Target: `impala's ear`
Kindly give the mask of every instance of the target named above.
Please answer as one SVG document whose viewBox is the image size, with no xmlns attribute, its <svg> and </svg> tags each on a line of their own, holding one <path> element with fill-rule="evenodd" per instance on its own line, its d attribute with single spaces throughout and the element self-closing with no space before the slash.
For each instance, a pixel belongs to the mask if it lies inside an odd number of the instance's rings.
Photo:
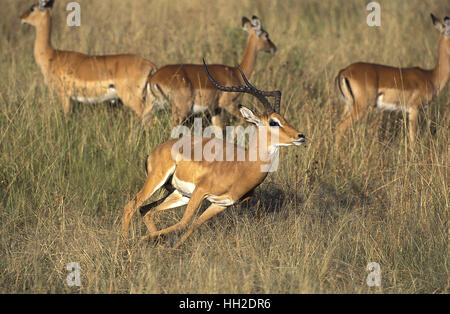
<svg viewBox="0 0 450 314">
<path fill-rule="evenodd" d="M 262 25 L 260 20 L 256 15 L 252 16 L 252 20 L 251 21 L 252 27 L 255 32 L 258 36 L 260 36 L 265 32 L 262 28 Z"/>
<path fill-rule="evenodd" d="M 447 16 L 446 16 L 443 23 L 445 31 L 445 35 L 448 37 L 450 37 L 450 18 Z"/>
<path fill-rule="evenodd" d="M 39 0 L 38 5 L 38 7 L 39 11 L 43 11 L 45 10 L 45 6 L 46 2 L 45 0 Z"/>
<path fill-rule="evenodd" d="M 262 123 L 261 122 L 260 118 L 253 113 L 250 109 L 241 105 L 239 105 L 239 109 L 242 115 L 246 121 L 254 124 L 258 126 Z"/>
<path fill-rule="evenodd" d="M 438 31 L 442 33 L 444 30 L 444 26 L 440 19 L 435 16 L 432 14 L 430 14 L 432 19 L 433 24 Z"/>
<path fill-rule="evenodd" d="M 40 11 L 44 11 L 46 7 L 47 8 L 52 8 L 54 3 L 54 0 L 39 0 L 38 7 Z"/>
<path fill-rule="evenodd" d="M 44 6 L 48 8 L 53 8 L 54 0 L 48 0 L 46 5 Z"/>
<path fill-rule="evenodd" d="M 252 27 L 251 21 L 246 17 L 243 17 L 242 20 L 242 26 L 245 31 L 250 32 Z"/>
<path fill-rule="evenodd" d="M 251 23 L 254 29 L 258 31 L 262 30 L 261 29 L 261 23 L 260 19 L 256 16 L 253 16 L 252 19 Z"/>
</svg>

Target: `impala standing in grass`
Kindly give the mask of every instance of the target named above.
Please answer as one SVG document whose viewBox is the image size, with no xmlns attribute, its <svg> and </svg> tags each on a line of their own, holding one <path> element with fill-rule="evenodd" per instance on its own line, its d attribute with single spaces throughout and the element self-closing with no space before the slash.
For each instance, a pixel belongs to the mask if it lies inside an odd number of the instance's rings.
<svg viewBox="0 0 450 314">
<path fill-rule="evenodd" d="M 34 5 L 21 16 L 21 21 L 34 26 L 37 32 L 34 47 L 34 53 L 35 59 L 41 70 L 47 85 L 57 93 L 61 102 L 65 113 L 69 115 L 71 101 L 93 103 L 116 99 L 120 99 L 124 104 L 132 109 L 141 117 L 146 113 L 145 108 L 146 86 L 148 75 L 156 69 L 154 64 L 136 55 L 127 54 L 123 55 L 93 56 L 71 51 L 56 50 L 51 45 L 51 10 L 54 0 L 40 0 L 38 4 Z"/>
<path fill-rule="evenodd" d="M 414 145 L 417 131 L 417 120 L 420 108 L 426 105 L 432 100 L 433 96 L 439 94 L 444 88 L 449 78 L 450 72 L 450 18 L 446 17 L 443 22 L 431 14 L 433 24 L 440 31 L 437 60 L 435 68 L 430 70 L 425 70 L 418 67 L 406 68 L 399 68 L 376 64 L 364 63 L 355 63 L 340 71 L 336 79 L 336 85 L 346 105 L 345 116 L 336 129 L 336 136 L 339 141 L 345 131 L 350 125 L 358 120 L 368 111 L 375 107 L 385 110 L 404 111 L 409 114 L 409 137 L 412 145 Z"/>
<path fill-rule="evenodd" d="M 248 149 L 241 147 L 218 138 L 204 137 L 187 137 L 171 140 L 158 146 L 154 150 L 147 158 L 146 164 L 147 178 L 142 189 L 125 207 L 122 220 L 122 236 L 127 239 L 130 220 L 139 207 L 149 232 L 143 239 L 153 239 L 173 231 L 185 228 L 204 199 L 208 200 L 211 204 L 191 226 L 175 246 L 176 249 L 188 238 L 191 233 L 203 223 L 232 205 L 247 199 L 251 196 L 255 188 L 261 184 L 269 173 L 263 170 L 266 164 L 272 162 L 280 146 L 298 146 L 305 142 L 305 137 L 290 125 L 279 113 L 279 107 L 281 96 L 280 91 L 266 92 L 258 90 L 249 83 L 241 71 L 245 86 L 227 87 L 218 84 L 211 76 L 205 64 L 205 69 L 207 76 L 215 87 L 225 92 L 249 93 L 257 97 L 265 105 L 266 113 L 260 115 L 245 107 L 241 106 L 239 110 L 246 121 L 256 125 L 255 136 L 251 137 Z M 223 157 L 220 161 L 216 160 L 210 161 L 193 161 L 192 154 L 172 149 L 178 141 L 185 141 L 193 150 L 197 145 L 203 150 L 206 145 L 215 144 L 216 153 Z M 155 213 L 164 210 L 182 206 L 188 204 L 181 220 L 174 225 L 158 231 L 153 219 Z M 161 187 L 168 184 L 175 190 L 164 199 L 148 205 L 141 207 L 144 202 Z M 275 111 L 265 96 L 275 96 Z M 230 161 L 224 157 L 230 149 L 234 154 L 234 159 Z M 237 157 L 241 152 L 246 157 L 241 160 Z M 257 152 L 256 158 L 252 159 L 251 152 Z M 274 141 L 273 132 L 277 135 Z M 265 141 L 260 138 L 265 137 Z"/>
<path fill-rule="evenodd" d="M 204 112 L 208 109 L 212 115 L 212 124 L 218 126 L 222 126 L 222 122 L 220 116 L 222 108 L 236 117 L 241 118 L 238 108 L 233 102 L 238 97 L 239 93 L 231 93 L 227 94 L 220 91 L 215 88 L 208 79 L 202 65 L 192 64 L 175 64 L 163 66 L 150 76 L 148 82 L 148 94 L 154 104 L 160 105 L 168 100 L 171 106 L 173 125 L 179 125 L 191 114 Z M 263 51 L 273 54 L 276 52 L 276 47 L 270 39 L 268 33 L 262 28 L 260 20 L 255 16 L 250 20 L 244 16 L 242 20 L 243 29 L 249 33 L 245 53 L 240 65 L 245 75 L 249 77 L 254 70 L 258 52 Z M 227 85 L 242 85 L 243 83 L 238 68 L 224 65 L 215 64 L 208 66 L 211 72 L 220 84 Z M 150 112 L 145 119 L 151 119 L 152 115 Z"/>
</svg>

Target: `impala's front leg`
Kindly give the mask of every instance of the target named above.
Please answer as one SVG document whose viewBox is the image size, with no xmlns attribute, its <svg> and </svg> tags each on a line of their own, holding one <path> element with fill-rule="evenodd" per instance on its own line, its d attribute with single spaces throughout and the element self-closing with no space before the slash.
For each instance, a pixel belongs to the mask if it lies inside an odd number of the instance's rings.
<svg viewBox="0 0 450 314">
<path fill-rule="evenodd" d="M 408 122 L 409 130 L 409 135 L 411 146 L 412 147 L 414 147 L 416 139 L 417 130 L 418 116 L 419 110 L 416 108 L 410 108 L 408 117 L 409 123 Z"/>
<path fill-rule="evenodd" d="M 59 100 L 62 106 L 63 111 L 65 115 L 66 116 L 70 116 L 71 112 L 71 105 L 72 101 L 71 98 L 65 90 L 64 88 L 60 87 L 58 87 L 56 92 L 58 100 Z"/>
<path fill-rule="evenodd" d="M 221 206 L 214 204 L 213 204 L 205 210 L 206 211 L 201 214 L 199 218 L 195 220 L 191 227 L 190 227 L 179 241 L 174 247 L 174 249 L 178 249 L 183 243 L 191 234 L 194 230 L 195 230 L 201 225 L 212 217 L 223 211 L 223 210 L 227 208 L 226 206 Z"/>
</svg>

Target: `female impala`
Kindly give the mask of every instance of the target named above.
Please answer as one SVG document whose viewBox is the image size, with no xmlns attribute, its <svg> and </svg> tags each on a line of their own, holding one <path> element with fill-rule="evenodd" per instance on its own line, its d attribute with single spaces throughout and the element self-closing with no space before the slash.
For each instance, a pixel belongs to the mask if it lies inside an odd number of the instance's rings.
<svg viewBox="0 0 450 314">
<path fill-rule="evenodd" d="M 43 74 L 46 84 L 57 92 L 66 114 L 70 113 L 70 106 L 71 100 L 83 102 L 99 102 L 118 98 L 142 117 L 145 113 L 144 95 L 146 91 L 145 87 L 148 75 L 157 68 L 154 64 L 136 55 L 90 56 L 76 52 L 56 50 L 51 46 L 51 10 L 54 0 L 39 0 L 38 4 L 33 6 L 21 16 L 21 21 L 35 26 L 37 31 L 34 48 L 35 59 Z"/>
<path fill-rule="evenodd" d="M 265 96 L 276 96 L 276 108 L 279 109 L 281 92 L 261 92 L 248 83 L 243 72 L 242 77 L 247 86 L 225 87 L 216 83 L 207 71 L 208 77 L 214 86 L 225 92 L 244 92 L 256 96 L 265 106 L 267 114 L 257 115 L 249 109 L 241 106 L 240 111 L 245 120 L 256 125 L 256 135 L 251 138 L 248 150 L 217 138 L 195 137 L 187 137 L 171 140 L 158 146 L 148 157 L 146 162 L 147 178 L 143 187 L 134 199 L 125 206 L 123 215 L 122 224 L 122 237 L 127 238 L 130 219 L 138 208 L 156 191 L 164 185 L 171 184 L 175 191 L 164 199 L 141 208 L 149 234 L 143 239 L 152 239 L 176 230 L 184 228 L 191 219 L 203 200 L 206 199 L 212 203 L 191 226 L 174 248 L 178 248 L 188 237 L 191 233 L 203 223 L 228 207 L 250 197 L 255 188 L 261 184 L 268 174 L 263 170 L 268 160 L 272 160 L 280 146 L 300 145 L 306 140 L 304 136 L 294 129 L 278 112 L 274 111 Z M 174 150 L 174 146 L 178 141 L 184 141 L 193 148 L 199 145 L 201 149 L 212 143 L 224 158 L 220 161 L 192 161 L 191 154 Z M 155 212 L 182 206 L 187 204 L 187 208 L 181 220 L 173 226 L 158 231 L 153 220 Z M 230 161 L 224 157 L 230 149 L 234 154 L 234 159 Z M 256 151 L 260 153 L 252 162 L 250 154 Z M 239 152 L 246 154 L 244 160 L 238 161 Z M 275 131 L 278 136 L 276 140 L 271 136 Z M 263 136 L 270 140 L 260 141 Z"/>
<path fill-rule="evenodd" d="M 449 78 L 450 72 L 450 19 L 446 16 L 443 23 L 431 13 L 433 23 L 440 33 L 437 62 L 435 68 L 431 70 L 425 70 L 417 67 L 409 68 L 398 68 L 375 64 L 363 63 L 356 63 L 340 71 L 336 79 L 336 85 L 347 106 L 345 111 L 346 117 L 337 127 L 336 131 L 337 141 L 341 138 L 348 126 L 360 119 L 364 113 L 374 107 L 386 110 L 402 110 L 409 113 L 409 135 L 412 145 L 416 137 L 417 121 L 419 109 L 430 102 L 433 96 L 438 94 L 445 86 Z"/>
<path fill-rule="evenodd" d="M 235 93 L 227 94 L 218 91 L 208 80 L 203 69 L 202 65 L 186 64 L 176 64 L 174 65 L 167 65 L 157 70 L 154 74 L 149 77 L 147 88 L 150 90 L 146 93 L 153 103 L 159 105 L 166 99 L 169 99 L 171 104 L 173 124 L 176 125 L 181 124 L 186 117 L 191 113 L 196 113 L 203 112 L 209 109 L 212 115 L 212 121 L 213 125 L 221 126 L 220 115 L 220 109 L 224 109 L 236 117 L 240 118 L 239 110 L 233 104 L 233 100 L 239 95 Z M 242 20 L 242 25 L 245 31 L 249 32 L 245 53 L 240 65 L 246 76 L 250 76 L 254 69 L 257 55 L 259 51 L 265 51 L 274 54 L 276 51 L 276 47 L 269 38 L 268 34 L 261 26 L 261 21 L 254 15 L 251 21 L 244 16 Z M 237 67 L 232 67 L 218 64 L 209 66 L 211 72 L 220 83 L 226 85 L 242 85 L 243 83 Z M 151 112 L 146 118 L 146 120 L 151 118 Z"/>
</svg>

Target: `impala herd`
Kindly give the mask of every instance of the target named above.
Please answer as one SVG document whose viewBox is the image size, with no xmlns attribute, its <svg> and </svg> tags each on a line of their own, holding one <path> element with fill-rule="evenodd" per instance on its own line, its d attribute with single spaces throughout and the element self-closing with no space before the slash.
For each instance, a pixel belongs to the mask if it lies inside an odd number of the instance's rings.
<svg viewBox="0 0 450 314">
<path fill-rule="evenodd" d="M 242 27 L 248 34 L 245 52 L 239 65 L 235 67 L 219 64 L 173 64 L 157 68 L 152 62 L 133 54 L 94 56 L 72 51 L 56 50 L 51 43 L 51 11 L 55 0 L 40 0 L 21 16 L 21 21 L 36 27 L 34 57 L 44 77 L 45 82 L 58 96 L 66 115 L 70 115 L 72 102 L 95 103 L 118 99 L 125 105 L 129 107 L 147 124 L 153 123 L 155 111 L 162 107 L 171 106 L 173 126 L 181 124 L 191 115 L 202 112 L 210 112 L 213 126 L 223 127 L 223 112 L 227 112 L 236 118 L 254 124 L 254 132 L 246 148 L 216 137 L 189 136 L 170 140 L 157 146 L 146 160 L 147 179 L 138 194 L 125 206 L 122 219 L 122 236 L 127 239 L 130 220 L 138 208 L 149 231 L 144 239 L 154 239 L 166 234 L 186 227 L 203 201 L 208 200 L 210 205 L 193 223 L 175 246 L 177 248 L 203 223 L 228 207 L 248 199 L 269 173 L 263 166 L 273 166 L 280 146 L 298 146 L 306 141 L 305 136 L 290 125 L 280 112 L 281 91 L 262 91 L 252 85 L 247 79 L 254 70 L 257 56 L 260 51 L 275 53 L 277 49 L 257 17 L 242 18 Z M 345 104 L 343 118 L 336 127 L 335 136 L 338 142 L 349 127 L 374 107 L 384 110 L 404 111 L 408 113 L 410 142 L 413 147 L 417 134 L 417 119 L 420 108 L 429 104 L 433 98 L 443 90 L 450 77 L 450 18 L 446 17 L 442 21 L 431 14 L 433 24 L 440 33 L 436 65 L 434 69 L 426 70 L 417 67 L 403 68 L 360 62 L 352 64 L 339 72 L 335 80 L 337 91 Z M 182 219 L 174 225 L 159 231 L 154 222 L 155 212 L 187 205 Z M 264 105 L 265 114 L 259 114 L 249 108 L 235 104 L 236 97 L 245 92 L 256 97 Z M 196 147 L 213 149 L 215 156 L 224 157 L 217 160 L 196 160 L 191 153 Z M 170 192 L 161 200 L 142 206 L 162 186 Z M 235 157 L 239 154 L 245 156 L 244 160 Z M 257 158 L 249 158 L 255 150 Z M 267 97 L 274 97 L 273 106 Z M 227 155 L 230 150 L 232 159 Z"/>
<path fill-rule="evenodd" d="M 157 70 L 154 74 L 149 76 L 148 85 L 149 92 L 147 94 L 152 103 L 158 103 L 164 99 L 169 99 L 172 107 L 172 117 L 174 125 L 181 124 L 186 117 L 191 113 L 203 112 L 208 110 L 212 113 L 212 124 L 222 127 L 221 114 L 221 110 L 224 109 L 235 117 L 240 119 L 241 116 L 238 109 L 232 102 L 240 95 L 237 93 L 226 94 L 221 92 L 213 87 L 212 83 L 208 79 L 202 65 L 186 64 L 177 64 L 173 65 L 166 65 Z M 273 54 L 276 52 L 276 47 L 269 38 L 268 33 L 262 29 L 260 20 L 254 16 L 251 21 L 244 17 L 242 20 L 242 26 L 248 33 L 248 37 L 246 49 L 240 65 L 245 75 L 249 77 L 254 69 L 258 52 L 263 51 Z M 214 64 L 209 66 L 211 72 L 222 84 L 229 85 L 243 84 L 238 68 L 224 65 Z"/>
</svg>

